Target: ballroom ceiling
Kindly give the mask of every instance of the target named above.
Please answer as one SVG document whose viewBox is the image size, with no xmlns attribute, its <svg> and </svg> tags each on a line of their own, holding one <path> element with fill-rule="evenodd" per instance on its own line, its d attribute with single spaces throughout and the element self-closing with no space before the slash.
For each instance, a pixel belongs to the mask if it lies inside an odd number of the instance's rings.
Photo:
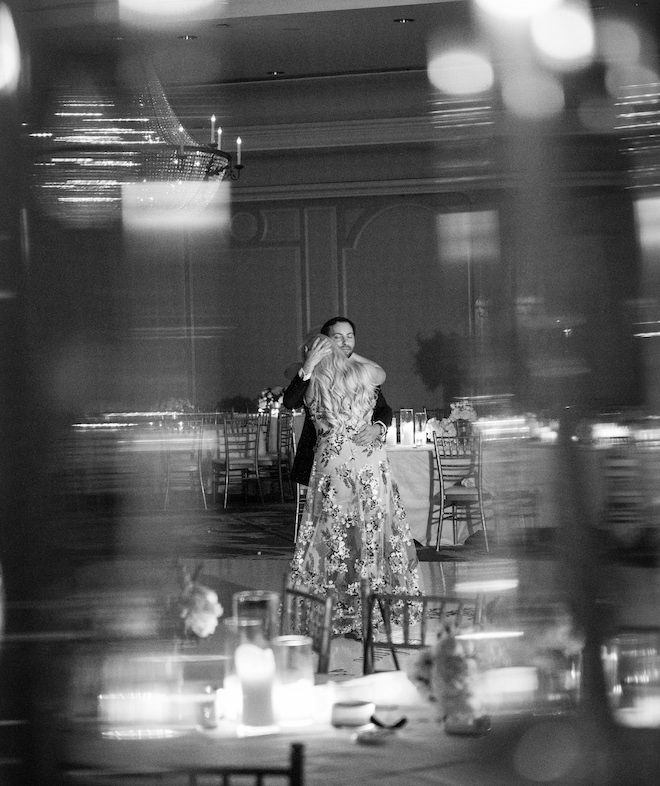
<svg viewBox="0 0 660 786">
<path fill-rule="evenodd" d="M 439 0 L 424 3 L 388 0 L 13 0 L 18 23 L 25 32 L 33 54 L 50 68 L 50 51 L 102 55 L 105 49 L 133 46 L 147 54 L 179 119 L 198 139 L 205 130 L 211 114 L 217 114 L 228 133 L 239 133 L 250 127 L 251 148 L 272 149 L 285 147 L 283 139 L 257 139 L 256 126 L 397 118 L 412 118 L 426 114 L 426 69 L 429 43 L 435 36 L 456 39 L 473 29 L 475 0 Z M 632 8 L 646 16 L 650 24 L 657 25 L 660 5 L 656 0 L 590 0 L 595 12 Z M 186 8 L 185 15 L 175 15 L 156 26 L 152 18 L 128 13 L 129 7 L 143 4 L 162 9 Z M 305 131 L 306 145 L 318 146 L 322 142 Z M 288 146 L 303 146 L 287 129 Z M 416 132 L 402 136 L 399 141 L 414 142 Z"/>
<path fill-rule="evenodd" d="M 434 30 L 465 26 L 470 14 L 469 0 L 441 0 L 430 3 L 398 2 L 383 0 L 214 0 L 192 14 L 196 0 L 184 0 L 187 14 L 157 27 L 125 22 L 129 19 L 115 0 L 25 0 L 19 6 L 19 19 L 34 34 L 36 46 L 53 45 L 75 49 L 97 49 L 114 44 L 118 37 L 137 42 L 148 51 L 164 85 L 204 85 L 331 75 L 425 69 L 427 40 Z M 160 0 L 161 7 L 169 0 Z"/>
<path fill-rule="evenodd" d="M 137 41 L 149 51 L 163 84 L 192 85 L 293 78 L 351 73 L 368 73 L 426 68 L 427 40 L 439 31 L 464 30 L 469 23 L 474 0 L 437 0 L 425 3 L 396 0 L 14 0 L 18 20 L 36 35 L 35 44 L 94 49 L 114 43 L 118 37 Z M 629 7 L 657 16 L 657 0 L 591 0 L 595 11 Z M 164 9 L 185 8 L 185 12 L 155 26 L 152 17 L 131 14 L 131 8 L 148 5 Z"/>
</svg>

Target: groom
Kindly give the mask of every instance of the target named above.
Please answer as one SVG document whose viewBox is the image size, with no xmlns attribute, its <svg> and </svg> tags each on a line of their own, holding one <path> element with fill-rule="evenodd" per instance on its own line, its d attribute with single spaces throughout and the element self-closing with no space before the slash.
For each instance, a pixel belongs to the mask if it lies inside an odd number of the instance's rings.
<svg viewBox="0 0 660 786">
<path fill-rule="evenodd" d="M 312 371 L 320 360 L 330 352 L 317 337 L 306 350 L 304 362 L 284 392 L 283 397 L 283 405 L 291 410 L 303 406 L 305 392 L 308 386 Z M 293 481 L 301 485 L 308 485 L 313 462 L 316 439 L 316 431 L 307 411 L 291 474 Z M 355 436 L 355 442 L 360 445 L 372 444 L 378 438 L 384 439 L 392 420 L 393 412 L 378 387 L 378 394 L 372 417 L 372 423 L 364 426 Z M 350 319 L 338 316 L 327 321 L 319 331 L 339 345 L 340 349 L 349 357 L 353 354 L 355 346 L 355 325 Z"/>
</svg>

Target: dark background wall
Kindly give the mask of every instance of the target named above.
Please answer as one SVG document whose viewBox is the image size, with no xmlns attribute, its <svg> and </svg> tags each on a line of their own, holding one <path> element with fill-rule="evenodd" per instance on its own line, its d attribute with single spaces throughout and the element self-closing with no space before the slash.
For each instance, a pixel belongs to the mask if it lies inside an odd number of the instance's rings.
<svg viewBox="0 0 660 786">
<path fill-rule="evenodd" d="M 254 399 L 264 387 L 286 384 L 285 369 L 298 358 L 305 335 L 332 315 L 345 314 L 358 324 L 358 350 L 382 363 L 388 373 L 385 391 L 393 407 L 440 408 L 456 395 L 515 393 L 521 409 L 549 408 L 572 396 L 599 409 L 638 403 L 641 379 L 629 305 L 638 295 L 638 266 L 631 201 L 615 144 L 545 125 L 514 135 L 496 110 L 474 106 L 471 113 L 490 112 L 490 124 L 453 128 L 449 120 L 455 107 L 430 96 L 425 74 L 402 73 L 281 83 L 265 92 L 262 85 L 226 86 L 225 96 L 235 127 L 246 127 L 245 168 L 226 196 L 227 201 L 202 224 L 128 229 L 118 224 L 102 229 L 69 229 L 45 215 L 28 193 L 34 357 L 39 383 L 58 409 L 73 413 L 154 408 L 170 398 L 184 398 L 203 410 L 233 398 Z M 202 121 L 185 114 L 204 97 L 181 88 L 169 98 L 189 128 Z M 455 215 L 470 215 L 468 230 L 455 239 Z M 553 163 L 545 169 L 525 140 L 531 139 Z"/>
</svg>

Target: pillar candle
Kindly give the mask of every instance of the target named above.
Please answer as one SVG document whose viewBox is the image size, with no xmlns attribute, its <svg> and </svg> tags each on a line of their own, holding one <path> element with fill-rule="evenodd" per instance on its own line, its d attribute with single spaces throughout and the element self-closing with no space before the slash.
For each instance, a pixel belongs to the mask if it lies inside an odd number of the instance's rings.
<svg viewBox="0 0 660 786">
<path fill-rule="evenodd" d="M 397 432 L 396 417 L 392 417 L 392 422 L 387 432 L 386 441 L 386 445 L 395 445 L 397 442 Z"/>
<path fill-rule="evenodd" d="M 414 434 L 413 409 L 400 409 L 400 441 L 402 445 L 414 445 Z"/>
<path fill-rule="evenodd" d="M 274 656 L 271 649 L 263 649 L 255 644 L 240 644 L 235 653 L 235 663 L 236 673 L 240 682 L 242 697 L 242 714 L 241 721 L 243 726 L 272 726 L 274 722 L 273 699 L 273 691 L 275 668 Z"/>
</svg>

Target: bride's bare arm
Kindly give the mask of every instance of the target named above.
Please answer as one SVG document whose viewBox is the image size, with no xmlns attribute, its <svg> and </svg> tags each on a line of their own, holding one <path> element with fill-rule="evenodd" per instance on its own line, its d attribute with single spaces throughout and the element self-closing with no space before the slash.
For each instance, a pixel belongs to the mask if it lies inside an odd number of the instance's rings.
<svg viewBox="0 0 660 786">
<path fill-rule="evenodd" d="M 351 361 L 357 362 L 363 364 L 368 368 L 373 384 L 379 386 L 386 380 L 386 373 L 380 365 L 368 359 L 353 352 L 351 356 Z"/>
</svg>

